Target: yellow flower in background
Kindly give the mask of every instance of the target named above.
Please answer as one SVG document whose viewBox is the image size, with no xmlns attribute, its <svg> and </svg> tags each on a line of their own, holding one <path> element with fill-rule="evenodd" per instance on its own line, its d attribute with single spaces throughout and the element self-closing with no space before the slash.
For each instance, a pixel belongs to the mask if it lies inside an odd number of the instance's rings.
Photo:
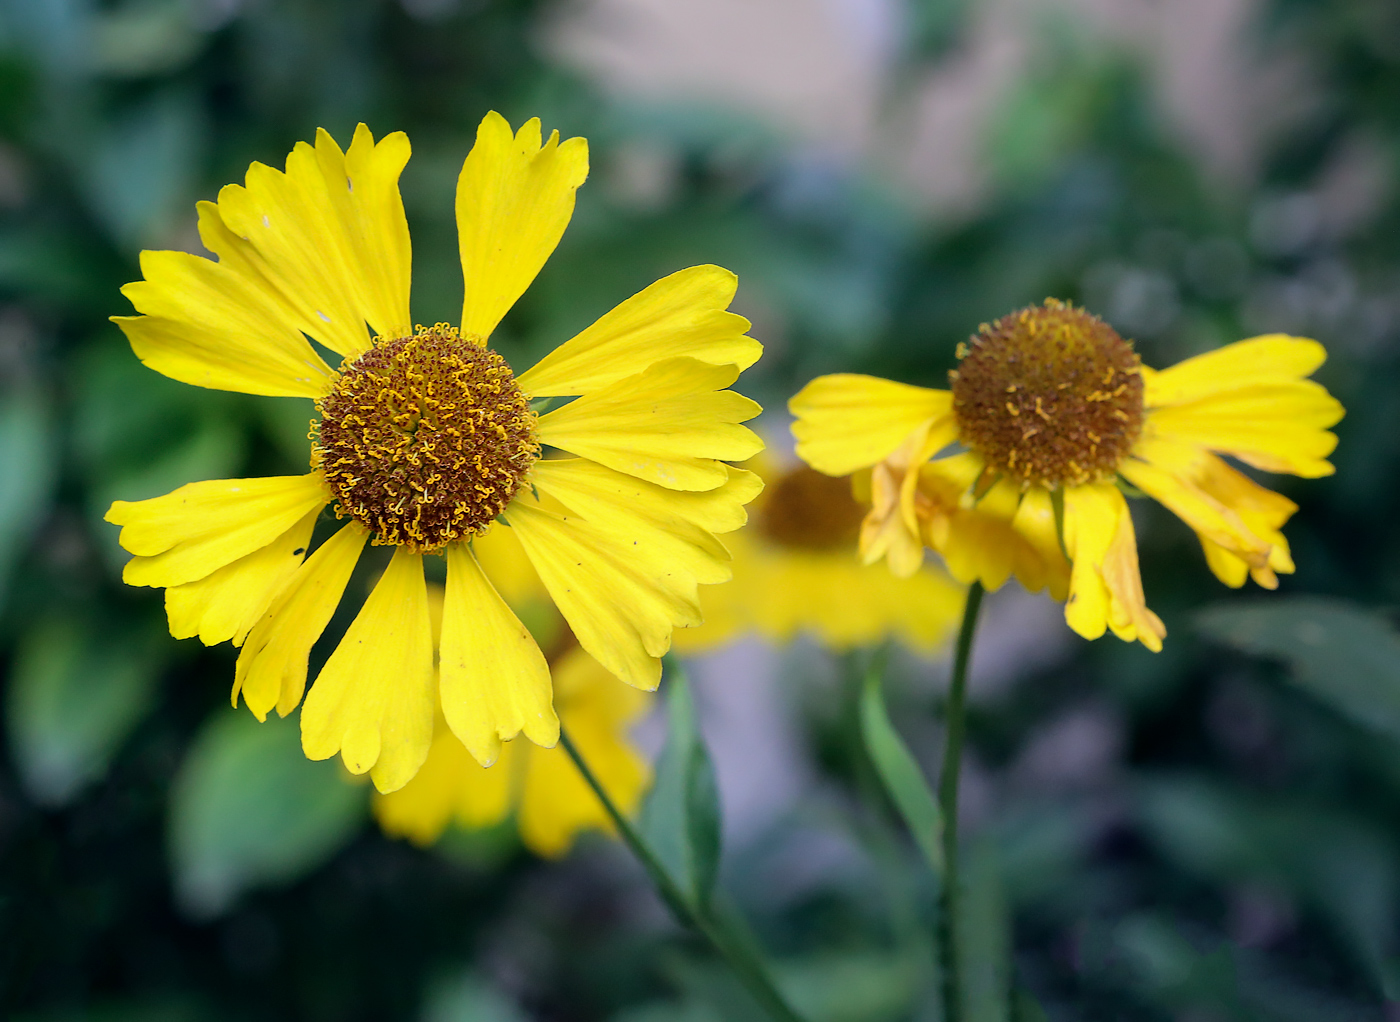
<svg viewBox="0 0 1400 1022">
<path fill-rule="evenodd" d="M 782 471 L 758 458 L 747 465 L 765 480 L 765 490 L 752 507 L 751 524 L 724 539 L 733 556 L 734 580 L 701 590 L 704 625 L 675 632 L 675 650 L 692 654 L 714 649 L 750 631 L 781 644 L 806 631 L 832 650 L 844 651 L 894 635 L 916 649 L 931 650 L 944 640 L 961 616 L 965 589 L 931 565 L 904 578 L 892 578 L 883 566 L 863 564 L 856 543 L 865 509 L 852 494 L 852 479 L 827 477 L 804 464 Z"/>
<path fill-rule="evenodd" d="M 141 315 L 115 318 L 144 364 L 179 381 L 212 388 L 317 401 L 307 475 L 195 482 L 153 500 L 114 503 L 108 514 L 133 557 L 123 573 L 128 584 L 164 587 L 172 635 L 242 645 L 233 690 L 261 720 L 274 708 L 284 716 L 302 701 L 311 649 L 335 611 L 367 541 L 395 548 L 391 561 L 307 694 L 301 720 L 304 751 L 313 760 L 341 754 L 351 772 L 369 772 L 380 791 L 400 789 L 416 773 L 432 746 L 435 709 L 479 764 L 490 764 L 515 734 L 550 747 L 559 736 L 546 658 L 478 563 L 471 540 L 508 525 L 583 648 L 616 677 L 642 689 L 655 688 L 673 628 L 700 623 L 697 587 L 729 578 L 728 555 L 714 535 L 741 527 L 761 481 L 724 463 L 754 456 L 763 444 L 742 424 L 759 406 L 727 388 L 762 352 L 744 319 L 727 311 L 737 280 L 718 266 L 697 266 L 653 283 L 517 377 L 486 341 L 556 248 L 589 165 L 584 139 L 543 141 L 538 119 L 515 132 L 494 112 L 484 119 L 458 179 L 456 212 L 465 294 L 460 326 L 413 327 L 409 312 L 410 240 L 397 183 L 411 150 L 402 132 L 376 142 L 363 124 L 346 152 L 324 131 L 289 154 L 285 173 L 255 162 L 245 180 L 199 206 L 201 237 L 218 262 L 181 252 L 143 252 L 143 279 L 123 289 Z M 423 555 L 446 558 L 441 642 L 432 640 Z M 315 525 L 328 505 L 349 522 L 312 550 Z M 343 358 L 338 371 L 326 364 L 311 341 Z M 536 399 L 573 398 L 540 414 Z M 541 459 L 548 447 L 574 456 Z"/>
<path fill-rule="evenodd" d="M 985 325 L 960 352 L 946 392 L 852 374 L 818 377 L 790 401 L 799 456 L 829 476 L 871 468 L 872 507 L 862 526 L 861 551 L 870 562 L 886 557 L 897 576 L 918 570 L 925 544 L 941 554 L 955 578 L 996 588 L 1014 573 L 1031 591 L 1044 588 L 1064 600 L 1069 627 L 1090 640 L 1106 631 L 1159 651 L 1166 629 L 1146 605 L 1138 568 L 1135 534 L 1120 480 L 1163 503 L 1197 532 L 1212 572 L 1229 586 L 1240 587 L 1248 576 L 1267 589 L 1277 587 L 1277 573 L 1294 569 L 1281 529 L 1297 505 L 1258 484 L 1219 457 L 1226 454 L 1253 468 L 1313 478 L 1330 474 L 1336 436 L 1328 431 L 1345 412 L 1324 387 L 1307 379 L 1325 360 L 1325 349 L 1313 340 L 1274 334 L 1237 342 L 1158 372 L 1142 365 L 1130 344 L 1099 318 L 1052 299 Z M 956 444 L 962 451 L 936 457 Z"/>
</svg>

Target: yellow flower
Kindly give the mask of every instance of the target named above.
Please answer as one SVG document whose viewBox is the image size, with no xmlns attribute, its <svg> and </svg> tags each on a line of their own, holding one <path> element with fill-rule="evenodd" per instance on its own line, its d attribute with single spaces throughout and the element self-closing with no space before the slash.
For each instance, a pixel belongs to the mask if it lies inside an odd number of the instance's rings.
<svg viewBox="0 0 1400 1022">
<path fill-rule="evenodd" d="M 373 809 L 383 831 L 424 846 L 434 843 L 451 822 L 470 829 L 495 826 L 513 812 L 524 845 L 543 857 L 555 857 L 566 853 L 582 829 L 614 830 L 603 807 L 562 748 L 543 749 L 519 740 L 505 743 L 497 762 L 487 769 L 478 764 L 439 714 L 429 755 L 416 776 L 396 792 L 375 794 Z M 648 709 L 652 697 L 634 688 L 618 685 L 599 663 L 571 642 L 566 631 L 562 637 L 567 649 L 551 660 L 556 708 L 561 721 L 622 813 L 634 814 L 650 781 L 650 767 L 627 740 L 627 731 Z M 481 546 L 490 548 L 489 560 L 517 577 L 517 594 L 528 603 L 545 597 L 522 551 L 503 529 Z M 441 619 L 442 589 L 429 586 L 429 601 L 435 629 Z M 550 606 L 547 628 L 557 632 L 561 620 Z"/>
<path fill-rule="evenodd" d="M 394 547 L 393 558 L 307 694 L 301 724 L 305 754 L 319 760 L 340 753 L 351 772 L 369 772 L 381 792 L 403 787 L 429 754 L 438 702 L 450 729 L 482 765 L 517 733 L 550 747 L 559 734 L 546 658 L 479 565 L 470 541 L 505 523 L 515 534 L 584 649 L 616 676 L 642 689 L 655 688 L 673 627 L 700 623 L 696 586 L 728 578 L 727 554 L 713 535 L 738 528 L 762 482 L 724 462 L 752 457 L 763 445 L 742 423 L 759 407 L 727 388 L 762 352 L 743 319 L 726 311 L 737 280 L 718 266 L 692 267 L 655 282 L 517 377 L 486 341 L 558 244 L 588 170 L 586 141 L 543 139 L 538 119 L 514 133 L 497 113 L 485 117 L 458 179 L 456 211 L 465 293 L 460 327 L 413 328 L 409 313 L 410 241 L 397 181 L 411 150 L 402 132 L 376 142 L 363 124 L 344 153 L 324 130 L 289 154 L 285 173 L 260 164 L 198 209 L 201 237 L 218 262 L 181 252 L 143 252 L 143 279 L 123 289 L 141 315 L 115 318 L 144 364 L 177 380 L 211 388 L 316 399 L 310 472 L 302 476 L 196 482 L 149 501 L 114 503 L 108 514 L 133 557 L 123 574 L 129 584 L 164 587 L 172 635 L 242 645 L 234 687 L 257 717 L 292 711 L 303 698 L 310 650 L 332 617 L 367 540 Z M 446 558 L 442 641 L 431 638 L 423 555 Z M 350 521 L 306 556 L 325 506 Z M 311 341 L 343 357 L 339 370 L 331 370 Z M 540 414 L 535 400 L 574 398 Z M 545 447 L 575 456 L 540 459 Z"/>
<path fill-rule="evenodd" d="M 706 622 L 697 628 L 676 631 L 674 647 L 679 652 L 702 652 L 722 645 L 752 629 L 773 642 L 788 643 L 798 632 L 810 632 L 829 649 L 844 651 L 896 635 L 915 648 L 928 650 L 942 642 L 960 617 L 965 597 L 963 588 L 932 565 L 905 578 L 892 578 L 883 567 L 862 563 L 856 544 L 864 509 L 852 494 L 852 479 L 827 477 L 804 465 L 783 472 L 758 457 L 747 464 L 767 483 L 763 494 L 754 505 L 755 516 L 749 526 L 724 538 L 733 556 L 734 580 L 701 590 Z"/>
<path fill-rule="evenodd" d="M 985 325 L 960 354 L 949 390 L 925 389 L 866 376 L 836 375 L 815 379 L 791 400 L 798 454 L 830 476 L 872 468 L 872 507 L 862 527 L 861 550 L 870 563 L 885 556 L 898 576 L 917 570 L 925 544 L 941 554 L 955 578 L 996 588 L 1014 574 L 1032 591 L 1044 588 L 1066 602 L 1066 622 L 1090 640 L 1108 630 L 1158 651 L 1166 629 L 1144 601 L 1132 522 L 1119 480 L 1164 503 L 1198 534 L 1211 570 L 1227 585 L 1239 588 L 1248 576 L 1268 589 L 1294 567 L 1281 528 L 1297 506 L 1227 464 L 1221 453 L 1255 468 L 1313 478 L 1334 472 L 1326 459 L 1337 443 L 1329 428 L 1342 418 L 1343 408 L 1323 387 L 1307 379 L 1325 360 L 1325 349 L 1315 341 L 1275 334 L 1238 342 L 1159 372 L 1142 365 L 1129 344 L 1099 318 L 1052 299 Z"/>
</svg>

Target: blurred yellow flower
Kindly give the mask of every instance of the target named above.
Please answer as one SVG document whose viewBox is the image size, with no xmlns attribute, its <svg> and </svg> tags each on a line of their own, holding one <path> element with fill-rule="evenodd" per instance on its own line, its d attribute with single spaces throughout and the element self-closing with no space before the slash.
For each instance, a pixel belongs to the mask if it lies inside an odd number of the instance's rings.
<svg viewBox="0 0 1400 1022">
<path fill-rule="evenodd" d="M 1324 387 L 1307 379 L 1325 360 L 1325 349 L 1315 341 L 1275 334 L 1238 342 L 1158 372 L 1142 365 L 1130 344 L 1099 318 L 1052 299 L 986 325 L 959 352 L 960 364 L 945 392 L 850 373 L 816 378 L 791 400 L 798 454 L 816 469 L 833 476 L 871 468 L 872 506 L 862 525 L 861 550 L 867 562 L 886 557 L 897 576 L 917 571 L 926 545 L 941 553 L 953 577 L 996 589 L 1014 573 L 1027 587 L 1065 599 L 1069 627 L 1090 640 L 1107 631 L 1159 651 L 1166 628 L 1145 604 L 1132 522 L 1119 480 L 1156 499 L 1183 519 L 1199 536 L 1210 568 L 1223 583 L 1239 588 L 1248 576 L 1268 589 L 1294 567 L 1281 528 L 1297 505 L 1256 483 L 1218 456 L 1226 454 L 1256 469 L 1313 478 L 1330 474 L 1336 436 L 1328 431 L 1345 412 Z"/>
<path fill-rule="evenodd" d="M 752 630 L 776 643 L 786 643 L 799 633 L 809 632 L 831 650 L 844 651 L 894 635 L 916 649 L 929 650 L 941 643 L 960 618 L 965 597 L 963 587 L 932 565 L 903 578 L 892 578 L 883 567 L 862 563 L 856 542 L 865 509 L 852 494 L 852 479 L 828 477 L 802 464 L 784 472 L 758 458 L 746 464 L 767 483 L 753 507 L 750 525 L 724 538 L 733 556 L 734 580 L 700 591 L 705 620 L 700 626 L 675 631 L 674 649 L 685 654 L 712 650 Z"/>
<path fill-rule="evenodd" d="M 697 587 L 729 578 L 728 556 L 714 535 L 738 528 L 762 482 L 724 462 L 752 457 L 763 445 L 744 425 L 760 408 L 727 388 L 762 352 L 743 318 L 726 311 L 736 289 L 734 274 L 710 265 L 679 271 L 629 299 L 518 377 L 485 342 L 552 253 L 572 215 L 575 192 L 589 171 L 586 140 L 543 139 L 537 118 L 516 132 L 495 112 L 485 117 L 457 182 L 456 211 L 465 294 L 460 326 L 414 327 L 409 317 L 410 238 L 397 183 L 411 150 L 402 132 L 376 142 L 363 124 L 346 152 L 324 131 L 289 154 L 285 173 L 255 162 L 245 180 L 199 206 L 201 237 L 218 262 L 181 252 L 144 252 L 141 280 L 123 289 L 141 315 L 115 318 L 144 364 L 177 380 L 211 388 L 316 400 L 308 475 L 196 482 L 149 501 L 114 503 L 108 514 L 133 557 L 123 573 L 128 584 L 164 587 L 172 635 L 242 645 L 234 688 L 260 720 L 273 708 L 285 716 L 303 699 L 310 650 L 327 625 L 367 542 L 394 546 L 393 558 L 307 694 L 301 720 L 304 751 L 315 760 L 340 754 L 353 773 L 369 772 L 380 791 L 400 789 L 419 770 L 433 741 L 435 709 L 477 762 L 489 765 L 515 734 L 551 746 L 559 733 L 546 658 L 477 562 L 471 540 L 505 524 L 512 529 L 582 647 L 614 675 L 642 689 L 655 688 L 673 627 L 700 623 Z M 441 641 L 432 641 L 422 557 L 440 553 L 447 562 Z M 325 506 L 350 521 L 306 557 Z M 338 371 L 324 363 L 312 340 L 344 358 Z M 545 446 L 571 453 L 573 458 L 540 459 Z M 541 414 L 535 401 L 574 398 Z"/>
</svg>

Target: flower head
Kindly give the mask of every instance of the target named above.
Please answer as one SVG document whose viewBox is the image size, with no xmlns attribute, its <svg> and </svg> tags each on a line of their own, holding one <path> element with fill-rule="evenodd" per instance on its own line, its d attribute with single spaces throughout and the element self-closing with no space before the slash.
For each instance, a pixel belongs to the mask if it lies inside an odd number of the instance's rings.
<svg viewBox="0 0 1400 1022">
<path fill-rule="evenodd" d="M 960 351 L 947 392 L 848 374 L 815 379 L 791 400 L 798 455 L 829 476 L 872 469 L 872 504 L 862 525 L 861 551 L 869 563 L 886 557 L 897 576 L 917 571 L 926 545 L 940 553 L 954 578 L 997 588 L 1014 574 L 1032 591 L 1045 588 L 1066 604 L 1067 623 L 1087 639 L 1112 632 L 1158 650 L 1166 628 L 1146 604 L 1139 573 L 1134 529 L 1121 482 L 1131 485 L 1169 508 L 1197 532 L 1211 570 L 1225 583 L 1238 588 L 1249 577 L 1268 589 L 1294 567 L 1281 528 L 1297 507 L 1224 461 L 1223 454 L 1256 469 L 1313 477 L 1329 474 L 1336 436 L 1327 430 L 1344 415 L 1340 403 L 1308 377 L 1326 359 L 1323 347 L 1312 340 L 1273 334 L 1238 342 L 1159 372 L 1142 365 L 1133 349 L 1106 322 L 1053 298 L 985 325 Z"/>
<path fill-rule="evenodd" d="M 332 618 L 367 543 L 392 546 L 393 557 L 307 694 L 301 717 L 304 750 L 315 760 L 340 754 L 353 773 L 369 771 L 380 791 L 393 791 L 415 775 L 433 742 L 435 712 L 477 761 L 488 765 L 517 733 L 550 747 L 558 735 L 548 663 L 484 570 L 473 545 L 496 530 L 511 529 L 585 651 L 612 674 L 644 690 L 656 687 L 673 628 L 700 623 L 697 588 L 729 577 L 728 554 L 714 535 L 738 528 L 762 482 L 726 462 L 751 458 L 763 444 L 742 424 L 759 406 L 727 389 L 762 351 L 742 318 L 726 311 L 737 285 L 733 274 L 714 266 L 695 266 L 652 284 L 519 375 L 487 344 L 493 330 L 543 266 L 567 226 L 589 163 L 584 139 L 542 138 L 538 119 L 515 132 L 494 112 L 484 119 L 457 182 L 456 213 L 465 293 L 460 324 L 415 328 L 409 316 L 410 238 L 397 183 L 411 150 L 402 132 L 376 142 L 363 124 L 345 152 L 323 131 L 288 155 L 285 172 L 254 163 L 245 180 L 199 206 L 200 235 L 217 262 L 182 252 L 143 252 L 143 279 L 123 289 L 140 315 L 115 318 L 144 364 L 179 381 L 212 388 L 316 400 L 307 475 L 194 482 L 153 500 L 114 503 L 108 513 L 132 557 L 123 574 L 129 584 L 164 587 L 172 635 L 241 645 L 233 690 L 261 720 L 272 709 L 286 715 L 302 701 L 311 650 Z M 447 561 L 441 635 L 433 637 L 423 561 L 430 554 Z M 533 401 L 554 396 L 574 399 L 540 414 Z M 326 507 L 346 524 L 322 539 Z M 333 370 L 318 351 L 342 356 Z"/>
<path fill-rule="evenodd" d="M 926 651 L 944 640 L 959 619 L 965 598 L 963 588 L 932 564 L 906 578 L 892 578 L 883 567 L 862 563 L 857 544 L 866 508 L 852 492 L 863 480 L 827 476 L 803 464 L 783 470 L 759 456 L 746 464 L 767 483 L 748 526 L 725 537 L 734 559 L 734 581 L 701 590 L 701 599 L 707 618 L 702 626 L 676 632 L 676 649 L 682 652 L 703 652 L 720 646 L 752 630 L 772 641 L 784 644 L 805 631 L 832 650 L 843 651 L 893 636 Z"/>
</svg>

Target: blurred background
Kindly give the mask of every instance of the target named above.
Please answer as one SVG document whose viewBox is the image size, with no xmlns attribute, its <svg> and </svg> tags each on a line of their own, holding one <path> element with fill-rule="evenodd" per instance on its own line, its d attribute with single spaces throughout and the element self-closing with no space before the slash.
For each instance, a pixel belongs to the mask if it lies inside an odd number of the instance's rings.
<svg viewBox="0 0 1400 1022">
<path fill-rule="evenodd" d="M 15 1019 L 595 1020 L 705 1022 L 753 1017 L 727 979 L 671 922 L 620 845 L 593 833 L 556 861 L 532 856 L 509 826 L 451 832 L 429 849 L 380 834 L 366 788 L 300 756 L 294 719 L 259 724 L 227 703 L 235 651 L 168 637 L 159 592 L 124 587 L 109 501 L 154 496 L 189 480 L 305 470 L 307 407 L 182 386 L 142 368 L 113 324 L 142 248 L 198 249 L 193 203 L 325 128 L 346 145 L 357 121 L 413 140 L 403 190 L 414 241 L 414 319 L 455 321 L 462 291 L 451 210 L 455 174 L 487 109 L 589 138 L 593 169 L 561 248 L 501 330 L 499 346 L 518 369 L 660 275 L 716 261 L 741 275 L 737 304 L 768 352 L 740 384 L 761 403 L 776 465 L 791 460 L 784 401 L 816 373 L 856 370 L 941 387 L 956 345 L 985 321 L 1050 295 L 1088 304 L 1159 367 L 1238 338 L 1275 330 L 1318 337 L 1332 354 L 1318 377 L 1347 405 L 1333 479 L 1274 482 L 1302 507 L 1288 529 L 1299 571 L 1268 597 L 1219 586 L 1188 529 L 1155 504 L 1136 502 L 1147 598 L 1171 631 L 1164 653 L 1071 635 L 1056 604 L 1009 587 L 993 595 L 976 652 L 964 795 L 977 960 L 1030 993 L 1052 1020 L 1400 1020 L 1400 643 L 1391 620 L 1400 589 L 1400 192 L 1400 4 L 1370 0 L 0 0 L 0 1009 Z M 812 1020 L 932 1019 L 923 931 L 931 894 L 911 845 L 871 791 L 848 696 L 859 654 L 748 637 L 691 661 L 702 727 L 717 765 L 727 839 L 721 881 Z M 927 768 L 938 763 L 945 655 L 897 652 L 889 681 L 892 717 Z M 654 713 L 636 735 L 654 755 L 666 726 Z M 1036 1016 L 992 998 L 985 1020 Z"/>
</svg>

